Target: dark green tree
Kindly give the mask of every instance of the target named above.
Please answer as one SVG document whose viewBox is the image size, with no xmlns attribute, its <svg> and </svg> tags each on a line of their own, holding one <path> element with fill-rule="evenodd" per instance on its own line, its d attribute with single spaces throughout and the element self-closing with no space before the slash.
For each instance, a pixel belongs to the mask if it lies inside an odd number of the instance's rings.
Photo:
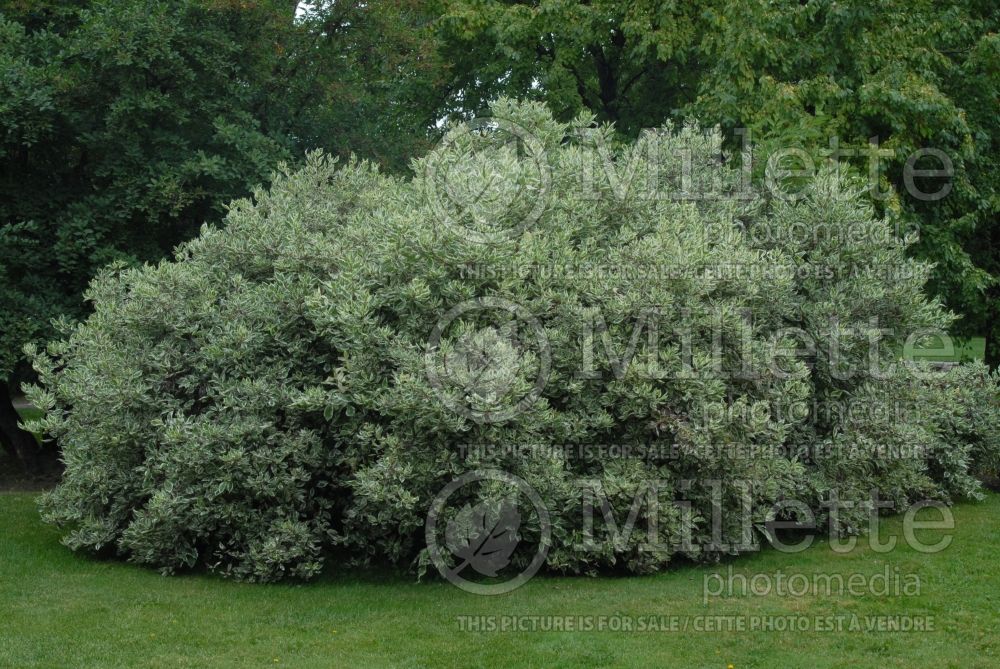
<svg viewBox="0 0 1000 669">
<path fill-rule="evenodd" d="M 995 367 L 1000 357 L 1000 191 L 1000 115 L 1000 12 L 993 1 L 813 0 L 774 2 L 767 0 L 709 0 L 678 2 L 661 0 L 565 2 L 561 0 L 491 3 L 472 0 L 442 0 L 438 28 L 448 60 L 456 61 L 446 113 L 468 116 L 485 108 L 485 101 L 501 93 L 546 101 L 561 119 L 588 109 L 628 137 L 670 119 L 696 118 L 704 125 L 720 124 L 735 144 L 734 128 L 748 128 L 757 147 L 755 163 L 762 166 L 776 148 L 799 147 L 818 160 L 828 157 L 831 137 L 856 154 L 840 158 L 859 170 L 868 171 L 872 137 L 893 156 L 881 158 L 880 187 L 897 195 L 876 200 L 881 213 L 897 219 L 901 229 L 919 228 L 920 240 L 912 252 L 937 264 L 930 285 L 962 319 L 956 324 L 960 334 L 987 334 L 987 357 Z M 906 161 L 917 150 L 935 148 L 949 156 L 954 170 L 946 197 L 929 201 L 908 195 L 905 180 Z M 942 179 L 916 179 L 921 192 L 936 192 L 943 184 Z M 941 162 L 925 155 L 912 166 L 918 169 L 942 169 Z"/>
<path fill-rule="evenodd" d="M 159 261 L 179 242 L 194 235 L 204 222 L 219 221 L 229 201 L 268 181 L 278 163 L 299 161 L 306 149 L 319 148 L 341 156 L 353 152 L 397 170 L 425 147 L 438 101 L 428 94 L 440 77 L 423 26 L 427 19 L 418 3 L 405 0 L 311 3 L 307 12 L 289 0 L 103 0 L 83 2 L 0 0 L 0 439 L 6 451 L 31 466 L 36 441 L 19 428 L 10 397 L 27 370 L 21 350 L 26 343 L 48 338 L 53 317 L 77 317 L 86 310 L 79 297 L 98 269 L 117 259 L 130 264 Z"/>
</svg>

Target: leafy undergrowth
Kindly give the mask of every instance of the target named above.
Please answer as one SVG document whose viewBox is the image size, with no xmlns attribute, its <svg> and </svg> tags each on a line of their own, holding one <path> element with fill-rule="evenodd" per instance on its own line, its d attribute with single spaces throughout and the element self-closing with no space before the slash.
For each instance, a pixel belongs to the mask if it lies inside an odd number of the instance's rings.
<svg viewBox="0 0 1000 669">
<path fill-rule="evenodd" d="M 1000 496 L 991 494 L 985 503 L 955 506 L 956 527 L 952 544 L 939 554 L 921 554 L 904 545 L 884 555 L 874 552 L 864 539 L 851 554 L 836 554 L 820 541 L 801 554 L 785 554 L 769 550 L 714 567 L 680 567 L 658 576 L 618 578 L 538 577 L 511 594 L 495 597 L 469 595 L 444 582 L 416 583 L 407 575 L 378 572 L 330 574 L 308 585 L 247 585 L 199 574 L 165 578 L 148 569 L 74 555 L 58 543 L 58 531 L 39 522 L 33 494 L 0 494 L 0 667 L 289 667 L 476 666 L 737 667 L 833 667 L 995 667 L 1000 653 L 1000 572 L 998 567 Z M 920 595 L 900 596 L 825 594 L 799 596 L 715 597 L 702 601 L 705 577 L 731 569 L 738 574 L 804 574 L 811 582 L 817 574 L 916 575 L 920 581 Z M 869 616 L 932 616 L 934 629 L 928 632 L 840 631 L 696 631 L 695 625 L 727 626 L 736 616 L 748 621 L 754 616 L 854 617 L 864 626 Z M 670 619 L 690 625 L 684 631 L 461 631 L 461 616 L 568 616 L 579 620 L 634 621 L 665 627 Z M 899 517 L 883 523 L 883 531 L 901 535 Z"/>
</svg>

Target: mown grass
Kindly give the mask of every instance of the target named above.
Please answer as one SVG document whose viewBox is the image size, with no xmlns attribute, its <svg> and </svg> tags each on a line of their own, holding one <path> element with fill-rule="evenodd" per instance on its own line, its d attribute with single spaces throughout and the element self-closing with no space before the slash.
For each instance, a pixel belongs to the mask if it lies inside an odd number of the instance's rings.
<svg viewBox="0 0 1000 669">
<path fill-rule="evenodd" d="M 986 337 L 963 337 L 953 336 L 951 340 L 952 350 L 949 355 L 938 349 L 944 346 L 941 342 L 937 342 L 935 346 L 929 349 L 918 348 L 912 352 L 914 360 L 920 360 L 938 362 L 945 362 L 964 363 L 977 360 L 982 361 L 985 357 Z"/>
<path fill-rule="evenodd" d="M 1000 539 L 997 532 L 1000 496 L 992 495 L 986 503 L 958 505 L 953 544 L 938 554 L 921 554 L 904 545 L 887 554 L 874 553 L 864 540 L 850 554 L 836 554 L 821 542 L 799 555 L 769 550 L 714 567 L 686 566 L 652 577 L 538 577 L 507 596 L 471 596 L 443 582 L 416 583 L 411 576 L 378 572 L 333 573 L 314 583 L 261 586 L 235 583 L 204 574 L 165 577 L 144 568 L 75 555 L 59 544 L 59 531 L 39 523 L 33 494 L 0 494 L 0 667 L 414 667 L 543 666 L 566 667 L 811 667 L 943 668 L 1000 666 Z M 459 615 L 597 616 L 859 616 L 934 616 L 931 632 L 796 631 L 647 632 L 595 631 L 557 632 L 462 632 Z M 826 595 L 713 598 L 702 602 L 705 575 L 725 572 L 729 566 L 743 574 L 866 574 L 882 573 L 886 567 L 920 577 L 919 596 Z M 885 532 L 900 533 L 898 517 L 884 526 Z"/>
</svg>

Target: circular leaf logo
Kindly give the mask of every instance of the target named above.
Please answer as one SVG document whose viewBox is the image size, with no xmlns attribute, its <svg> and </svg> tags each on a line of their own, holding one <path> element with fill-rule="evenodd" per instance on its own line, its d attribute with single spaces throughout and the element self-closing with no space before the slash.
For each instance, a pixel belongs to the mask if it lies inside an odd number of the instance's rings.
<svg viewBox="0 0 1000 669">
<path fill-rule="evenodd" d="M 436 219 L 475 243 L 492 243 L 515 236 L 538 220 L 547 208 L 552 177 L 544 143 L 527 130 L 511 120 L 498 117 L 477 118 L 449 130 L 436 148 L 423 161 L 423 185 L 424 195 Z"/>
<path fill-rule="evenodd" d="M 425 369 L 428 380 L 441 401 L 452 410 L 480 424 L 501 422 L 511 419 L 532 405 L 541 394 L 550 372 L 551 356 L 546 335 L 540 321 L 522 306 L 502 298 L 486 297 L 463 302 L 446 313 L 431 332 L 425 355 Z"/>
<path fill-rule="evenodd" d="M 500 470 L 474 470 L 455 479 L 442 489 L 432 502 L 425 526 L 425 537 L 432 562 L 444 578 L 461 589 L 474 594 L 487 595 L 503 594 L 518 588 L 532 578 L 544 563 L 551 538 L 551 525 L 548 511 L 540 496 L 524 479 Z M 479 582 L 475 578 L 503 579 L 501 572 L 512 564 L 512 557 L 522 541 L 520 529 L 525 518 L 522 513 L 522 501 L 527 501 L 531 508 L 528 512 L 536 518 L 540 532 L 538 546 L 527 565 L 512 576 L 501 581 Z M 510 489 L 500 500 L 484 499 L 474 504 L 467 502 L 449 515 L 449 501 L 459 490 L 483 482 L 495 482 Z M 443 536 L 445 546 L 441 546 L 441 519 L 447 516 Z"/>
</svg>

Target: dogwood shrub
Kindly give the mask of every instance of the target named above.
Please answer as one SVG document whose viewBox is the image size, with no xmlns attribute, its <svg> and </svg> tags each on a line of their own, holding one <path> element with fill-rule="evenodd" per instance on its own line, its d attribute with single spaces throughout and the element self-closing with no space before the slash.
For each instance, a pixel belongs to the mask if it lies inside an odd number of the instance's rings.
<svg viewBox="0 0 1000 669">
<path fill-rule="evenodd" d="M 753 191 L 721 158 L 719 136 L 693 127 L 660 129 L 626 145 L 587 118 L 559 124 L 540 106 L 500 101 L 489 124 L 455 126 L 437 149 L 414 163 L 412 179 L 386 177 L 364 161 L 342 165 L 315 153 L 302 170 L 278 174 L 271 187 L 233 204 L 222 227 L 210 227 L 156 266 L 110 266 L 89 287 L 92 314 L 82 323 L 61 323 L 62 338 L 32 355 L 41 381 L 28 395 L 46 414 L 33 427 L 59 441 L 66 467 L 61 484 L 43 499 L 44 518 L 65 527 L 69 548 L 113 554 L 169 572 L 204 565 L 234 578 L 261 581 L 315 576 L 331 556 L 338 563 L 428 564 L 424 524 L 433 499 L 450 481 L 471 470 L 498 469 L 523 479 L 546 505 L 550 528 L 528 518 L 517 531 L 522 538 L 548 541 L 547 566 L 558 571 L 589 572 L 616 564 L 634 572 L 663 568 L 676 554 L 711 560 L 720 553 L 710 519 L 720 511 L 725 536 L 744 533 L 737 511 L 747 508 L 756 527 L 779 500 L 800 499 L 819 514 L 831 491 L 869 501 L 874 490 L 896 501 L 978 495 L 977 471 L 994 467 L 999 453 L 995 377 L 979 366 L 942 374 L 899 362 L 904 347 L 948 326 L 951 317 L 921 292 L 929 268 L 905 256 L 907 242 L 874 216 L 850 183 L 827 171 L 790 193 Z M 608 509 L 627 510 L 653 479 L 662 541 L 690 536 L 671 550 L 643 550 L 652 517 L 649 503 L 636 510 L 637 532 L 580 548 L 610 524 L 600 512 L 589 529 L 580 512 L 586 496 L 598 490 Z M 915 415 L 870 412 L 848 417 L 842 407 L 870 408 L 895 403 L 911 404 Z M 835 531 L 858 531 L 866 520 L 861 511 L 840 516 Z M 500 503 L 497 491 L 485 485 L 460 501 Z M 921 446 L 916 457 L 886 458 L 885 446 Z M 718 481 L 720 495 L 697 482 Z M 672 502 L 690 500 L 690 514 Z"/>
</svg>

